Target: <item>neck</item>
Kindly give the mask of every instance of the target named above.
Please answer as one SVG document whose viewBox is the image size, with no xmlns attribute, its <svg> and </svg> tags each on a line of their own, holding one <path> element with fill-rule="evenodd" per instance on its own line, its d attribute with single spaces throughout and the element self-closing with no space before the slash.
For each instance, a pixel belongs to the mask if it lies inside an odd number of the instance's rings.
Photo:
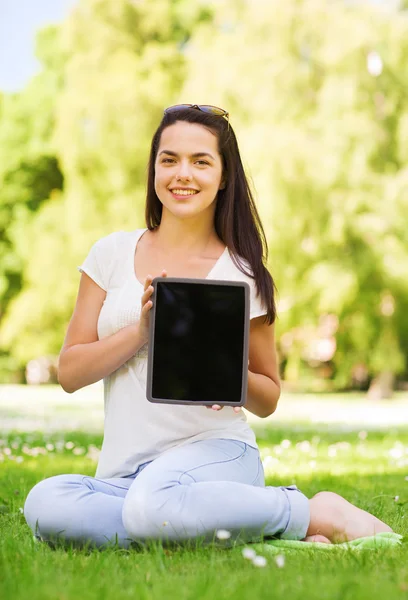
<svg viewBox="0 0 408 600">
<path fill-rule="evenodd" d="M 163 213 L 160 225 L 155 232 L 156 241 L 162 251 L 170 253 L 174 255 L 179 253 L 183 255 L 200 253 L 219 240 L 215 230 L 213 216 L 209 219 L 202 214 L 195 217 L 184 219 L 180 219 L 169 213 L 163 206 Z"/>
</svg>

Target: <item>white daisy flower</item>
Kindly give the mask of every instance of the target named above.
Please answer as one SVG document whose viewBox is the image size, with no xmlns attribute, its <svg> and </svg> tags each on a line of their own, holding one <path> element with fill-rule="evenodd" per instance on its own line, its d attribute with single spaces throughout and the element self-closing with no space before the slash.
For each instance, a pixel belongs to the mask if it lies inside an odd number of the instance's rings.
<svg viewBox="0 0 408 600">
<path fill-rule="evenodd" d="M 275 563 L 278 568 L 283 568 L 285 564 L 285 556 L 281 554 L 280 554 L 275 557 Z"/>
<path fill-rule="evenodd" d="M 258 555 L 253 558 L 252 562 L 254 565 L 255 566 L 260 567 L 264 567 L 267 565 L 267 561 L 265 557 Z"/>
<path fill-rule="evenodd" d="M 226 540 L 230 538 L 231 537 L 231 533 L 227 530 L 221 529 L 216 531 L 216 537 L 220 540 Z"/>
<path fill-rule="evenodd" d="M 246 547 L 242 549 L 242 553 L 243 557 L 247 559 L 252 560 L 256 557 L 256 553 L 252 548 Z"/>
</svg>

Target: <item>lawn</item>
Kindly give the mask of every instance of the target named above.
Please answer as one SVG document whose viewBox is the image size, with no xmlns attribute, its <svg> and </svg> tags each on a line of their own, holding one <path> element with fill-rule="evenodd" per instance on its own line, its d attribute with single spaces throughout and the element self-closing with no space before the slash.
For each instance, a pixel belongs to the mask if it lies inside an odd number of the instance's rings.
<svg viewBox="0 0 408 600">
<path fill-rule="evenodd" d="M 223 548 L 221 541 L 209 547 L 164 549 L 158 543 L 147 550 L 114 550 L 97 551 L 49 549 L 45 544 L 35 544 L 21 512 L 27 492 L 37 481 L 55 474 L 70 472 L 94 474 L 101 434 L 63 431 L 47 434 L 8 432 L 0 436 L 0 599 L 57 600 L 119 598 L 158 599 L 215 599 L 230 598 L 236 600 L 272 597 L 278 599 L 313 599 L 408 598 L 408 553 L 406 544 L 396 549 L 356 552 L 347 551 L 286 553 L 284 559 L 265 553 L 266 566 L 256 566 L 242 554 L 243 547 Z M 334 425 L 320 429 L 316 426 L 285 423 L 260 427 L 256 425 L 268 484 L 295 483 L 309 496 L 323 489 L 335 491 L 389 523 L 399 533 L 406 534 L 405 504 L 408 500 L 408 428 L 345 431 Z"/>
</svg>

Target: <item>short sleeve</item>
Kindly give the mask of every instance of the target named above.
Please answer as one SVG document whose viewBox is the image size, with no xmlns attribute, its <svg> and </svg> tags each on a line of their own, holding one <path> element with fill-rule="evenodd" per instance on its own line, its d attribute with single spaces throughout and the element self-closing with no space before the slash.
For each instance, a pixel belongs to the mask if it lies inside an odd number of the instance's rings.
<svg viewBox="0 0 408 600">
<path fill-rule="evenodd" d="M 261 298 L 257 293 L 256 285 L 253 279 L 250 286 L 250 319 L 252 319 L 267 314 L 267 309 L 264 304 Z"/>
<path fill-rule="evenodd" d="M 77 267 L 81 273 L 85 273 L 100 287 L 105 291 L 107 291 L 109 286 L 109 281 L 111 273 L 111 268 L 116 249 L 116 233 L 112 233 L 94 243 L 84 261 L 81 265 Z"/>
</svg>

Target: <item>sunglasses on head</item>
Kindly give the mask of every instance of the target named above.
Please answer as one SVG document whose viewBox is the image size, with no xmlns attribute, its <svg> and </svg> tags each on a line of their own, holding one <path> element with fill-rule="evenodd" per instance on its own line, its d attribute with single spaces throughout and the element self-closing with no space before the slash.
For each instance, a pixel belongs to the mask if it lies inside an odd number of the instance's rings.
<svg viewBox="0 0 408 600">
<path fill-rule="evenodd" d="M 205 113 L 226 118 L 229 126 L 229 113 L 221 108 L 210 105 L 186 104 L 177 104 L 179 105 L 170 106 L 164 110 L 164 114 L 169 113 L 175 112 L 186 109 L 191 108 L 199 110 Z"/>
</svg>

